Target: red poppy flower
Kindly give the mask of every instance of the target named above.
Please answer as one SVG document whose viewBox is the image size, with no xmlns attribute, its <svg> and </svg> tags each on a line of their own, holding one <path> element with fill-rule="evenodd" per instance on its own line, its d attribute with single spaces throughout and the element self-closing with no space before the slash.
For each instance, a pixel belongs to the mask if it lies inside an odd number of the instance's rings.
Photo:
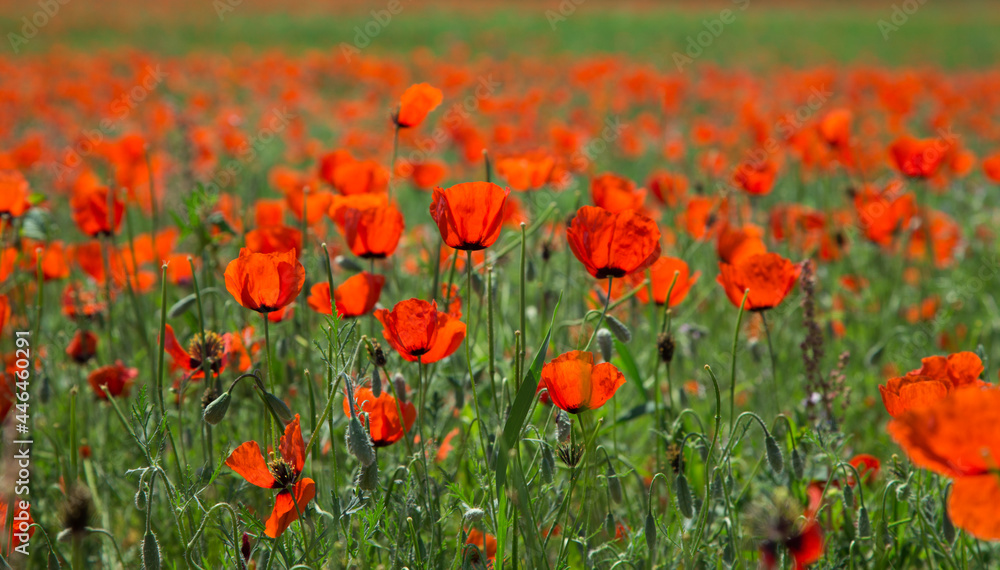
<svg viewBox="0 0 1000 570">
<path fill-rule="evenodd" d="M 11 315 L 11 308 L 9 299 L 6 294 L 0 294 L 0 336 L 10 319 Z"/>
<path fill-rule="evenodd" d="M 680 259 L 669 257 L 661 257 L 649 268 L 654 302 L 659 305 L 664 305 L 667 300 L 668 291 L 670 295 L 670 307 L 676 306 L 684 300 L 692 287 L 698 280 L 700 276 L 699 270 L 691 274 L 687 263 Z M 644 303 L 648 302 L 648 289 L 644 287 L 637 292 L 638 299 Z M 642 280 L 642 273 L 632 273 L 638 282 Z M 677 280 L 674 284 L 674 277 L 677 272 Z M 672 283 L 673 290 L 669 291 Z"/>
<path fill-rule="evenodd" d="M 550 181 L 555 165 L 555 160 L 551 155 L 543 154 L 531 154 L 503 157 L 496 161 L 496 168 L 498 175 L 508 182 L 511 188 L 520 191 L 534 190 L 544 185 Z"/>
<path fill-rule="evenodd" d="M 763 161 L 747 161 L 740 164 L 733 174 L 733 183 L 750 195 L 765 195 L 771 192 L 778 170 L 778 165 L 771 160 Z"/>
<path fill-rule="evenodd" d="M 9 499 L 5 497 L 0 499 L 0 521 L 4 521 L 5 529 L 8 512 L 8 503 L 13 507 L 12 524 L 8 534 L 5 538 L 5 556 L 14 557 L 17 552 L 27 552 L 27 550 L 19 551 L 18 548 L 27 547 L 36 530 L 35 521 L 30 512 L 30 501 L 19 499 Z"/>
<path fill-rule="evenodd" d="M 563 354 L 543 366 L 539 385 L 539 389 L 545 388 L 553 404 L 566 412 L 576 414 L 586 410 L 597 409 L 604 405 L 626 381 L 624 376 L 612 363 L 593 364 L 593 353 L 575 350 Z"/>
<path fill-rule="evenodd" d="M 792 557 L 795 570 L 803 570 L 823 556 L 824 548 L 822 532 L 816 518 L 822 499 L 822 490 L 811 486 L 807 491 L 810 503 L 803 516 L 792 511 L 791 501 L 783 501 L 775 506 L 774 510 L 769 514 L 769 521 L 766 526 L 766 535 L 760 546 L 762 565 L 769 570 L 777 567 L 779 546 L 784 547 Z"/>
<path fill-rule="evenodd" d="M 101 235 L 109 235 L 118 231 L 124 212 L 124 203 L 115 196 L 112 201 L 113 207 L 113 215 L 109 215 L 108 209 L 109 203 L 109 189 L 105 187 L 95 187 L 85 186 L 75 188 L 70 200 L 71 214 L 73 220 L 81 231 L 88 236 L 95 237 Z"/>
<path fill-rule="evenodd" d="M 480 530 L 473 528 L 468 533 L 466 544 L 470 545 L 474 545 L 490 560 L 495 559 L 497 547 L 497 540 L 492 534 L 485 534 Z M 469 561 L 474 564 L 477 561 Z"/>
<path fill-rule="evenodd" d="M 1000 540 L 1000 511 L 995 507 L 1000 499 L 1000 482 L 996 475 L 996 458 L 1000 456 L 1000 435 L 997 430 L 997 415 L 1000 408 L 1000 390 L 991 387 L 982 389 L 972 388 L 959 390 L 928 406 L 906 412 L 890 422 L 887 429 L 891 436 L 903 449 L 914 464 L 954 479 L 948 502 L 948 513 L 953 523 L 978 538 L 986 540 Z"/>
<path fill-rule="evenodd" d="M 655 222 L 646 217 L 631 210 L 615 213 L 594 206 L 583 206 L 577 212 L 567 229 L 567 237 L 571 250 L 591 275 L 599 279 L 610 277 L 623 277 L 633 272 L 642 270 L 652 265 L 660 256 L 660 232 Z"/>
<path fill-rule="evenodd" d="M 81 317 L 88 318 L 93 318 L 105 310 L 105 304 L 98 301 L 97 294 L 91 290 L 84 290 L 79 283 L 68 283 L 64 289 L 62 299 L 62 308 L 63 314 L 69 318 L 74 319 Z"/>
<path fill-rule="evenodd" d="M 293 250 L 297 259 L 301 255 L 302 245 L 302 236 L 299 230 L 292 227 L 280 225 L 272 225 L 258 228 L 248 232 L 245 237 L 246 243 L 246 248 L 255 253 L 266 254 Z"/>
<path fill-rule="evenodd" d="M 831 147 L 840 148 L 847 146 L 850 136 L 850 129 L 852 118 L 852 114 L 850 110 L 845 108 L 838 108 L 830 111 L 821 119 L 818 125 L 819 132 L 824 141 Z"/>
<path fill-rule="evenodd" d="M 633 181 L 613 173 L 604 173 L 591 180 L 591 194 L 592 200 L 595 205 L 611 212 L 617 212 L 627 210 L 643 210 L 646 193 L 646 189 L 638 189 Z"/>
<path fill-rule="evenodd" d="M 434 161 L 412 164 L 410 167 L 409 177 L 417 188 L 423 190 L 429 189 L 437 185 L 447 176 L 448 169 L 445 163 Z M 401 166 L 397 168 L 397 174 L 406 167 Z"/>
<path fill-rule="evenodd" d="M 426 364 L 436 362 L 451 355 L 460 345 L 466 334 L 466 324 L 437 309 L 436 301 L 429 302 L 417 299 L 409 299 L 396 304 L 392 310 L 382 309 L 375 311 L 374 315 L 383 326 L 383 335 L 386 340 L 405 360 L 413 362 L 419 360 Z"/>
<path fill-rule="evenodd" d="M 367 423 L 374 447 L 383 447 L 393 444 L 410 431 L 416 418 L 416 409 L 413 403 L 408 401 L 399 403 L 400 410 L 397 410 L 397 401 L 389 392 L 383 391 L 377 399 L 370 388 L 366 386 L 354 390 L 356 411 L 359 414 L 363 412 L 367 413 Z M 345 415 L 350 415 L 350 406 L 348 400 L 345 396 L 343 406 Z M 405 424 L 401 423 L 399 417 L 399 411 L 402 411 Z"/>
<path fill-rule="evenodd" d="M 383 259 L 393 254 L 405 227 L 404 218 L 397 208 L 389 203 L 360 209 L 350 207 L 337 211 L 338 217 L 337 224 L 352 252 L 359 257 L 367 259 Z"/>
<path fill-rule="evenodd" d="M 879 390 L 888 413 L 893 417 L 898 417 L 908 411 L 927 408 L 957 389 L 968 387 L 981 387 L 985 383 L 979 379 L 984 369 L 981 359 L 974 352 L 960 352 L 947 356 L 934 356 L 923 358 L 921 368 L 909 372 L 904 376 L 889 379 L 885 385 L 880 385 Z"/>
<path fill-rule="evenodd" d="M 295 419 L 287 425 L 279 443 L 278 454 L 270 462 L 266 462 L 256 441 L 245 442 L 233 451 L 226 460 L 226 464 L 250 484 L 267 489 L 280 489 L 270 516 L 266 522 L 265 533 L 272 538 L 277 538 L 298 518 L 299 514 L 315 496 L 315 482 L 309 478 L 300 478 L 305 463 L 305 447 L 300 428 L 299 415 L 296 413 Z"/>
<path fill-rule="evenodd" d="M 877 457 L 869 454 L 858 454 L 852 458 L 849 462 L 858 472 L 863 484 L 872 484 L 876 479 L 880 471 L 881 463 Z M 849 478 L 849 484 L 854 485 L 853 478 Z"/>
<path fill-rule="evenodd" d="M 20 171 L 12 170 L 0 170 L 0 216 L 4 216 L 16 218 L 24 214 L 30 206 L 28 199 L 29 193 L 29 184 Z"/>
<path fill-rule="evenodd" d="M 675 208 L 687 194 L 688 186 L 688 179 L 683 175 L 678 173 L 660 172 L 655 172 L 648 181 L 648 185 L 650 189 L 660 202 L 665 204 L 671 208 Z"/>
<path fill-rule="evenodd" d="M 182 370 L 188 379 L 195 380 L 204 378 L 203 360 L 207 360 L 209 364 L 209 369 L 214 375 L 221 374 L 230 360 L 235 355 L 233 345 L 234 335 L 230 333 L 220 335 L 212 331 L 206 330 L 203 338 L 201 332 L 191 336 L 187 350 L 179 343 L 170 324 L 166 324 L 164 346 L 165 350 L 172 358 L 171 371 Z"/>
<path fill-rule="evenodd" d="M 349 278 L 335 288 L 334 295 L 334 301 L 338 315 L 342 318 L 358 317 L 370 313 L 378 302 L 382 288 L 385 282 L 385 277 L 381 275 L 376 275 L 366 272 L 362 272 Z M 310 295 L 307 300 L 309 307 L 322 314 L 332 315 L 332 309 L 328 282 L 320 282 L 313 285 L 310 290 Z"/>
<path fill-rule="evenodd" d="M 406 90 L 401 97 L 399 109 L 392 119 L 399 128 L 409 128 L 417 126 L 422 123 L 428 114 L 440 105 L 444 97 L 440 90 L 426 83 L 414 84 Z"/>
<path fill-rule="evenodd" d="M 488 182 L 472 182 L 455 185 L 445 190 L 439 187 L 434 190 L 430 213 L 437 224 L 442 237 L 449 247 L 466 251 L 477 251 L 489 247 L 498 239 L 504 217 L 505 206 L 510 190 Z"/>
<path fill-rule="evenodd" d="M 280 253 L 255 253 L 247 248 L 241 248 L 239 257 L 229 263 L 225 272 L 226 289 L 244 307 L 262 313 L 268 313 L 283 308 L 295 300 L 304 285 L 305 273 L 302 265 L 296 258 L 295 252 L 291 250 Z"/>
<path fill-rule="evenodd" d="M 724 222 L 718 235 L 717 246 L 717 253 L 721 263 L 735 264 L 751 255 L 768 252 L 763 239 L 763 230 L 757 226 L 751 224 L 741 227 L 734 227 Z"/>
<path fill-rule="evenodd" d="M 854 194 L 853 200 L 859 223 L 865 234 L 866 238 L 877 244 L 884 246 L 891 244 L 893 237 L 898 229 L 906 227 L 917 212 L 914 195 L 902 192 L 902 184 L 898 181 L 891 183 L 882 191 L 867 187 Z"/>
<path fill-rule="evenodd" d="M 717 278 L 717 282 L 722 285 L 728 297 L 735 306 L 739 307 L 743 299 L 745 291 L 749 289 L 745 309 L 751 311 L 760 311 L 770 309 L 778 305 L 793 288 L 801 273 L 801 264 L 795 264 L 775 253 L 759 253 L 748 256 L 736 264 L 720 263 L 720 273 Z"/>
<path fill-rule="evenodd" d="M 113 365 L 108 365 L 94 370 L 88 377 L 88 382 L 99 399 L 108 400 L 108 394 L 115 397 L 127 397 L 133 380 L 138 374 L 138 370 L 134 368 L 126 368 L 120 360 Z"/>
<path fill-rule="evenodd" d="M 312 188 L 308 190 L 303 187 L 295 187 L 287 190 L 285 194 L 288 206 L 297 219 L 301 221 L 304 214 L 307 218 L 306 223 L 310 226 L 316 224 L 326 214 L 334 196 L 331 192 Z"/>
<path fill-rule="evenodd" d="M 934 139 L 917 139 L 911 136 L 903 136 L 895 141 L 890 145 L 889 150 L 894 165 L 900 173 L 912 178 L 930 178 L 936 174 L 946 155 L 950 145 L 942 141 Z"/>
<path fill-rule="evenodd" d="M 96 353 L 98 338 L 94 332 L 80 329 L 76 332 L 66 350 L 66 354 L 75 362 L 79 364 L 83 364 L 89 361 Z"/>
<path fill-rule="evenodd" d="M 993 182 L 1000 183 L 1000 152 L 996 153 L 983 159 L 982 165 L 986 177 Z"/>
</svg>

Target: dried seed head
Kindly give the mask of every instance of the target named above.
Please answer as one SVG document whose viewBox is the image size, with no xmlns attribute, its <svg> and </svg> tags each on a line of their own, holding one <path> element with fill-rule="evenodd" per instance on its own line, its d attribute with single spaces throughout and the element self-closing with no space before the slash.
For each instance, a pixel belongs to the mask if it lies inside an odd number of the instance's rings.
<svg viewBox="0 0 1000 570">
<path fill-rule="evenodd" d="M 611 332 L 603 328 L 597 331 L 596 338 L 601 355 L 605 362 L 609 362 L 613 355 L 613 338 Z"/>
<path fill-rule="evenodd" d="M 371 465 L 375 460 L 375 454 L 370 436 L 364 428 L 357 417 L 352 417 L 349 423 L 346 436 L 346 442 L 349 453 L 355 457 L 363 466 Z"/>
<path fill-rule="evenodd" d="M 662 362 L 667 363 L 671 362 L 674 354 L 675 344 L 672 336 L 670 333 L 662 332 L 657 336 L 657 352 Z"/>
<path fill-rule="evenodd" d="M 63 528 L 75 535 L 81 535 L 90 524 L 93 513 L 93 502 L 90 493 L 85 486 L 79 485 L 74 485 L 71 489 L 61 510 L 61 521 Z"/>
<path fill-rule="evenodd" d="M 623 323 L 616 318 L 607 314 L 606 319 L 607 325 L 610 330 L 619 341 L 623 343 L 631 342 L 632 336 L 630 329 Z"/>
</svg>

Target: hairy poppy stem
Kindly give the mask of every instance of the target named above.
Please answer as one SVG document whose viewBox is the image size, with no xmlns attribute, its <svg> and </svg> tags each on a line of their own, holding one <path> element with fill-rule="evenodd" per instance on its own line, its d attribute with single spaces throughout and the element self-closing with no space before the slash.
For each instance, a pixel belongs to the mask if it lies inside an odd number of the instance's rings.
<svg viewBox="0 0 1000 570">
<path fill-rule="evenodd" d="M 741 303 L 736 323 L 732 345 L 731 366 L 730 399 L 730 422 L 729 429 L 730 435 L 732 437 L 735 418 L 735 397 L 736 375 L 736 367 L 737 349 L 741 323 L 744 310 L 749 292 L 748 288 L 744 293 Z"/>
<path fill-rule="evenodd" d="M 165 349 L 165 334 L 167 315 L 167 281 L 166 276 L 167 264 L 165 261 L 161 268 L 161 318 L 159 334 L 159 356 L 156 376 L 155 397 L 158 404 L 161 418 L 165 418 L 166 415 L 163 394 L 163 384 Z"/>
<path fill-rule="evenodd" d="M 583 350 L 588 352 L 596 336 L 597 332 L 599 331 L 608 310 L 610 302 L 613 277 L 609 276 L 608 281 L 607 293 L 605 299 L 604 307 L 600 315 L 598 322 L 593 331 L 587 344 Z"/>
<path fill-rule="evenodd" d="M 779 393 L 776 374 L 776 358 L 771 338 L 768 322 L 766 318 L 766 311 L 760 311 L 760 313 L 767 342 L 770 361 L 772 388 L 774 392 L 775 399 Z M 781 410 L 776 400 L 773 402 L 775 411 Z"/>
</svg>

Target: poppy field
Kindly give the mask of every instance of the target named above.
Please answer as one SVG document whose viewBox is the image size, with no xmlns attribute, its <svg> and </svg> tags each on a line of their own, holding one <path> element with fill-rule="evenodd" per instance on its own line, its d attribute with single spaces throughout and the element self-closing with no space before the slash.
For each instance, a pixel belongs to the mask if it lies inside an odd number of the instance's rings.
<svg viewBox="0 0 1000 570">
<path fill-rule="evenodd" d="M 149 9 L 114 0 L 97 16 L 82 4 L 0 2 L 0 21 L 10 49 L 0 54 L 0 486 L 0 568 L 358 568 L 988 568 L 1000 565 L 1000 308 L 993 293 L 1000 281 L 1000 92 L 998 15 L 973 0 L 946 9 L 916 0 L 887 5 L 730 2 L 670 6 L 572 2 L 418 6 L 396 0 L 367 7 L 224 0 Z"/>
</svg>

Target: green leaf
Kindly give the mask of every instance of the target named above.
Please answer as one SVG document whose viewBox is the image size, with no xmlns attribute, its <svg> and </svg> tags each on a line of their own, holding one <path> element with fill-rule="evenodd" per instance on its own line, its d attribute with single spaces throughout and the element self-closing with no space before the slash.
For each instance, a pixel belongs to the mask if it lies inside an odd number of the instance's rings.
<svg viewBox="0 0 1000 570">
<path fill-rule="evenodd" d="M 197 303 L 197 295 L 192 293 L 177 301 L 168 311 L 168 318 L 175 318 L 185 313 L 193 306 Z M 204 296 L 212 294 L 219 294 L 219 290 L 217 288 L 209 287 L 201 290 L 201 295 Z"/>
<path fill-rule="evenodd" d="M 44 242 L 49 240 L 50 236 L 51 216 L 47 211 L 41 208 L 31 208 L 22 216 L 21 223 L 20 234 L 22 237 Z"/>
</svg>

